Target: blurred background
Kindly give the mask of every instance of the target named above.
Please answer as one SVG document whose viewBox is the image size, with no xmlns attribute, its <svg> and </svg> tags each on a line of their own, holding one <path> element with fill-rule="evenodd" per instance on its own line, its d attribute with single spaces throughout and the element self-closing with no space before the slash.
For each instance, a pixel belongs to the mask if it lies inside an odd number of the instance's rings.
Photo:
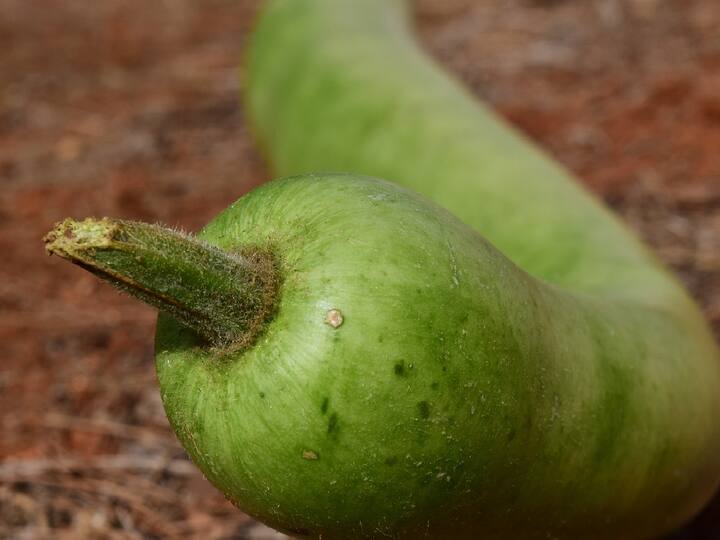
<svg viewBox="0 0 720 540">
<path fill-rule="evenodd" d="M 59 259 L 45 257 L 41 237 L 65 216 L 109 216 L 163 223 L 194 231 L 231 202 L 269 177 L 248 133 L 239 99 L 243 83 L 238 64 L 259 0 L 0 0 L 0 538 L 282 539 L 234 509 L 195 471 L 169 429 L 156 387 L 152 350 L 154 313 Z M 676 270 L 703 307 L 720 337 L 720 5 L 714 0 L 416 0 L 419 35 L 428 50 L 478 94 L 580 176 L 588 187 L 608 202 Z M 720 502 L 716 502 L 674 539 L 720 539 Z"/>
</svg>

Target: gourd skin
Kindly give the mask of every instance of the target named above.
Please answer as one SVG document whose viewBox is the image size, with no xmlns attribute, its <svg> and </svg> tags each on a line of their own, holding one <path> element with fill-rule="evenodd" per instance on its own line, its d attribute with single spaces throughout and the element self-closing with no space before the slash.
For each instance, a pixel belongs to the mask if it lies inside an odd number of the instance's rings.
<svg viewBox="0 0 720 540">
<path fill-rule="evenodd" d="M 709 499 L 720 475 L 720 373 L 717 348 L 698 310 L 669 275 L 610 214 L 573 183 L 569 175 L 480 106 L 424 57 L 408 34 L 406 4 L 397 0 L 275 0 L 268 2 L 251 45 L 247 102 L 258 136 L 277 173 L 284 175 L 320 170 L 345 170 L 388 178 L 430 198 L 459 217 L 392 183 L 344 175 L 311 175 L 268 184 L 238 201 L 210 223 L 200 236 L 230 251 L 257 245 L 276 254 L 283 279 L 276 316 L 253 346 L 239 353 L 210 349 L 168 317 L 158 319 L 157 369 L 167 415 L 190 455 L 211 481 L 247 513 L 296 536 L 332 538 L 653 538 L 683 523 Z M 329 309 L 340 310 L 344 320 L 337 329 L 325 321 Z"/>
<path fill-rule="evenodd" d="M 272 0 L 267 2 L 248 49 L 245 102 L 255 133 L 277 177 L 324 171 L 347 171 L 394 181 L 430 198 L 479 231 L 520 267 L 536 276 L 571 289 L 627 296 L 655 304 L 676 305 L 683 293 L 624 227 L 605 209 L 577 185 L 567 172 L 512 130 L 439 69 L 419 50 L 408 28 L 407 4 L 400 0 Z"/>
<path fill-rule="evenodd" d="M 648 538 L 682 520 L 698 509 L 714 488 L 718 464 L 716 371 L 695 359 L 713 347 L 701 325 L 648 307 L 586 296 L 577 297 L 539 281 L 520 270 L 475 232 L 444 210 L 396 185 L 360 177 L 323 174 L 269 183 L 238 201 L 209 224 L 200 237 L 229 251 L 255 246 L 272 249 L 280 259 L 283 282 L 276 315 L 254 346 L 241 353 L 213 350 L 169 317 L 160 317 L 157 338 L 157 370 L 167 414 L 180 440 L 206 476 L 242 509 L 271 525 L 297 536 L 332 538 Z M 337 329 L 325 321 L 332 308 L 342 312 L 343 322 Z"/>
</svg>

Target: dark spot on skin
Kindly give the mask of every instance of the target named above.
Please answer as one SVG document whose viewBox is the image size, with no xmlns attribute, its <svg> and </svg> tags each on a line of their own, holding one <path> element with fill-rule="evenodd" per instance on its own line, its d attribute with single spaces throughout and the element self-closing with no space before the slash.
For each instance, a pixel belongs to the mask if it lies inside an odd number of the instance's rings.
<svg viewBox="0 0 720 540">
<path fill-rule="evenodd" d="M 435 382 L 434 381 L 431 385 L 431 389 L 433 390 L 437 390 L 439 387 L 439 383 Z"/>
<path fill-rule="evenodd" d="M 337 413 L 334 413 L 330 415 L 328 422 L 327 433 L 331 434 L 337 430 L 338 418 L 338 417 Z"/>
<path fill-rule="evenodd" d="M 507 436 L 507 440 L 508 442 L 512 442 L 515 439 L 516 435 L 516 431 L 515 429 L 511 429 L 508 434 Z"/>
<path fill-rule="evenodd" d="M 395 375 L 402 376 L 405 374 L 405 369 L 403 364 L 401 363 L 396 363 L 394 366 L 394 371 Z"/>
<path fill-rule="evenodd" d="M 447 371 L 447 367 L 445 366 L 443 366 L 442 369 L 443 372 L 446 372 Z"/>
<path fill-rule="evenodd" d="M 378 337 L 378 342 L 381 343 L 384 341 L 384 337 L 381 335 L 379 336 Z"/>
<path fill-rule="evenodd" d="M 325 397 L 322 402 L 320 409 L 322 414 L 326 414 L 327 411 L 329 406 L 329 397 Z"/>
<path fill-rule="evenodd" d="M 415 443 L 419 446 L 423 446 L 426 444 L 427 440 L 427 433 L 423 430 L 419 430 L 416 434 L 414 440 L 415 438 Z"/>
<path fill-rule="evenodd" d="M 395 456 L 391 456 L 387 458 L 384 461 L 387 466 L 393 466 L 398 463 L 398 458 Z"/>
<path fill-rule="evenodd" d="M 424 419 L 425 419 L 429 418 L 430 414 L 430 404 L 426 401 L 420 401 L 417 405 L 420 416 Z"/>
<path fill-rule="evenodd" d="M 260 392 L 259 394 L 260 398 L 264 399 L 265 398 L 265 394 L 264 392 Z"/>
</svg>

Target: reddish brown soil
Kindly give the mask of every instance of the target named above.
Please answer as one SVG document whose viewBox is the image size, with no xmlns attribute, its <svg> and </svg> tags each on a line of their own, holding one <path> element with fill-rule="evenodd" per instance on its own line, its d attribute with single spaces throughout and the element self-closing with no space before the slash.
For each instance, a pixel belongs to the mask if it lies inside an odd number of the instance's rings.
<svg viewBox="0 0 720 540">
<path fill-rule="evenodd" d="M 66 216 L 104 215 L 161 222 L 193 230 L 267 176 L 247 132 L 238 98 L 242 83 L 236 68 L 257 0 L 166 0 L 162 2 L 0 0 L 0 270 L 0 423 L 0 538 L 272 538 L 272 534 L 235 510 L 189 465 L 169 429 L 159 401 L 152 364 L 153 311 L 121 296 L 83 272 L 43 253 L 41 238 L 54 222 Z M 625 0 L 476 2 L 472 0 L 420 0 L 417 13 L 421 35 L 430 50 L 475 91 L 582 177 L 588 186 L 615 207 L 684 279 L 720 333 L 720 12 L 716 0 Z M 720 502 L 715 505 L 676 538 L 720 538 Z"/>
</svg>

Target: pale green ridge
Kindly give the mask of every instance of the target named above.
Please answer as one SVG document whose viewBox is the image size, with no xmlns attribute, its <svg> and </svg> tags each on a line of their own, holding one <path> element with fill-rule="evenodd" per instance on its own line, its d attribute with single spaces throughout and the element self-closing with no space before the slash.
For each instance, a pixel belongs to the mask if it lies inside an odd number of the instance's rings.
<svg viewBox="0 0 720 540">
<path fill-rule="evenodd" d="M 255 32 L 247 58 L 246 108 L 274 171 L 281 176 L 317 171 L 345 171 L 390 179 L 429 197 L 483 234 L 513 261 L 531 274 L 572 289 L 637 298 L 653 304 L 677 304 L 682 293 L 674 281 L 612 215 L 575 183 L 566 171 L 482 105 L 443 71 L 420 49 L 409 29 L 406 2 L 397 0 L 269 0 Z"/>
</svg>

